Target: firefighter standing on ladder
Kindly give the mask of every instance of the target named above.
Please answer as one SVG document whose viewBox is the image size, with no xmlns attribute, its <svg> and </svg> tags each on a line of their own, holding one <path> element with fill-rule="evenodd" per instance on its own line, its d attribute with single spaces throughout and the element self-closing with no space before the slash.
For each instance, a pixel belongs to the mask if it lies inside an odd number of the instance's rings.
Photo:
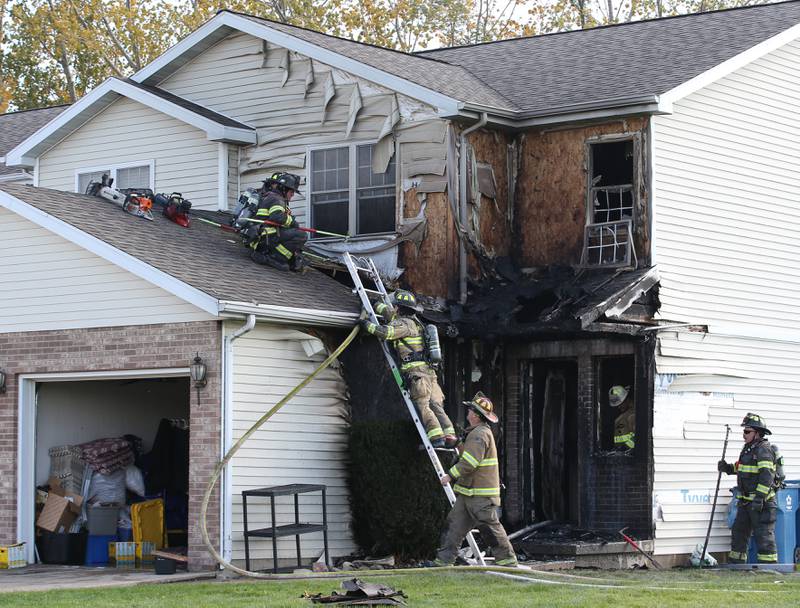
<svg viewBox="0 0 800 608">
<path fill-rule="evenodd" d="M 759 415 L 748 413 L 744 418 L 742 424 L 745 444 L 736 463 L 730 464 L 723 460 L 718 461 L 718 470 L 729 475 L 736 473 L 738 490 L 738 509 L 732 529 L 732 548 L 728 558 L 731 563 L 746 563 L 749 542 L 752 533 L 755 537 L 758 563 L 777 563 L 778 558 L 775 537 L 775 527 L 777 512 L 776 491 L 784 481 L 783 460 L 778 449 L 764 438 L 771 433 L 764 421 Z"/>
<path fill-rule="evenodd" d="M 390 297 L 390 303 L 379 302 L 375 307 L 375 312 L 386 323 L 378 325 L 367 320 L 361 321 L 367 332 L 382 340 L 389 341 L 394 348 L 405 384 L 418 411 L 428 437 L 434 448 L 450 448 L 456 445 L 457 439 L 453 425 L 443 408 L 444 395 L 438 383 L 436 372 L 426 360 L 424 330 L 422 324 L 413 314 L 420 311 L 415 297 L 411 292 L 404 290 L 396 290 Z"/>
</svg>

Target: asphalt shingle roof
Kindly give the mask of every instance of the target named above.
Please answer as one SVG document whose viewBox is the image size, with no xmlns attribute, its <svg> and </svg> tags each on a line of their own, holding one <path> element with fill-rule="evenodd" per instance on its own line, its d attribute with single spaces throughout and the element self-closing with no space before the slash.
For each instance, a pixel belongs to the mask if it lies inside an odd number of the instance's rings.
<svg viewBox="0 0 800 608">
<path fill-rule="evenodd" d="M 0 115 L 0 156 L 4 156 L 21 142 L 66 109 L 69 105 L 63 105 L 47 108 L 6 113 Z M 0 163 L 0 175 L 20 173 L 21 169 L 17 167 L 6 167 L 4 163 Z"/>
<path fill-rule="evenodd" d="M 147 85 L 139 83 L 130 79 L 126 79 L 125 82 L 142 90 L 155 95 L 169 102 L 184 108 L 198 115 L 211 120 L 221 125 L 242 129 L 255 130 L 253 127 L 216 112 L 206 107 L 200 105 L 174 94 L 154 86 Z"/>
<path fill-rule="evenodd" d="M 468 46 L 424 51 L 416 55 L 459 65 L 499 91 L 526 115 L 549 115 L 583 104 L 601 106 L 605 100 L 662 94 L 721 63 L 800 22 L 800 1 L 788 2 L 682 16 Z"/>
<path fill-rule="evenodd" d="M 253 263 L 236 235 L 194 220 L 188 229 L 179 226 L 158 213 L 154 213 L 155 220 L 151 222 L 123 212 L 117 205 L 92 196 L 12 184 L 1 184 L 0 189 L 25 202 L 63 221 L 220 300 L 350 313 L 359 313 L 359 301 L 350 289 L 317 270 L 310 269 L 304 274 L 285 272 Z"/>
</svg>

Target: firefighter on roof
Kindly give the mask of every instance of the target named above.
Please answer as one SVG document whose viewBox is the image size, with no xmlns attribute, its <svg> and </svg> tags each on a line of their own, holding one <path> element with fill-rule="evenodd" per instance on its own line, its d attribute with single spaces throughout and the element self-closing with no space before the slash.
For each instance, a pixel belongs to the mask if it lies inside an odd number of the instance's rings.
<svg viewBox="0 0 800 608">
<path fill-rule="evenodd" d="M 517 566 L 517 559 L 514 550 L 498 517 L 498 508 L 500 504 L 500 489 L 499 468 L 496 444 L 489 423 L 499 422 L 492 401 L 479 391 L 470 402 L 463 402 L 468 409 L 467 414 L 468 432 L 460 459 L 441 480 L 442 486 L 454 481 L 453 489 L 456 494 L 456 501 L 447 518 L 445 530 L 442 535 L 442 547 L 437 551 L 436 565 L 444 566 L 453 564 L 463 540 L 468 532 L 477 525 L 491 547 L 497 566 Z"/>
<path fill-rule="evenodd" d="M 424 327 L 414 314 L 419 308 L 414 294 L 405 290 L 399 290 L 390 295 L 390 303 L 378 303 L 375 307 L 375 312 L 386 324 L 377 325 L 366 320 L 362 322 L 366 331 L 381 339 L 392 343 L 405 384 L 418 411 L 428 437 L 434 448 L 453 447 L 458 443 L 453 425 L 443 408 L 444 395 L 439 385 L 436 373 L 426 358 Z"/>
<path fill-rule="evenodd" d="M 777 563 L 778 558 L 775 537 L 775 527 L 777 511 L 776 491 L 784 481 L 783 460 L 777 448 L 764 438 L 771 433 L 764 421 L 758 414 L 748 413 L 742 421 L 743 433 L 745 444 L 736 463 L 729 464 L 723 460 L 718 461 L 718 470 L 729 475 L 736 474 L 738 491 L 737 496 L 738 501 L 736 517 L 732 529 L 732 540 L 729 561 L 733 563 L 746 563 L 748 547 L 751 535 L 755 536 L 757 548 L 757 562 L 762 563 Z"/>
<path fill-rule="evenodd" d="M 250 243 L 252 260 L 260 264 L 266 264 L 285 271 L 292 270 L 298 271 L 303 269 L 302 249 L 307 239 L 306 233 L 298 229 L 297 221 L 292 215 L 289 204 L 300 183 L 299 176 L 288 173 L 275 173 L 266 181 L 261 193 L 259 205 L 255 216 L 256 220 L 266 220 L 279 225 L 265 224 L 256 224 L 251 229 L 256 236 Z"/>
</svg>

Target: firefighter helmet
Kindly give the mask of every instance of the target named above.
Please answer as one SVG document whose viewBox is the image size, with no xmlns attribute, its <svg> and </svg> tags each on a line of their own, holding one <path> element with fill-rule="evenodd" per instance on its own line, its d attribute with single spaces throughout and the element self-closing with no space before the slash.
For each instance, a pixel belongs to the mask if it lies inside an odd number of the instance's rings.
<svg viewBox="0 0 800 608">
<path fill-rule="evenodd" d="M 400 289 L 391 294 L 391 303 L 397 307 L 406 308 L 416 312 L 421 312 L 422 310 L 418 304 L 415 295 L 409 291 Z"/>
<path fill-rule="evenodd" d="M 629 387 L 625 387 L 621 385 L 615 385 L 610 388 L 608 395 L 609 405 L 612 407 L 618 407 L 625 401 L 628 396 L 629 392 Z"/>
<path fill-rule="evenodd" d="M 288 189 L 299 193 L 300 180 L 301 178 L 297 175 L 285 172 L 276 172 L 267 181 L 268 185 L 279 186 L 284 192 Z"/>
<path fill-rule="evenodd" d="M 491 400 L 480 391 L 478 391 L 471 401 L 466 401 L 462 403 L 466 406 L 479 415 L 492 423 L 498 423 L 498 418 L 494 411 L 494 406 Z"/>
<path fill-rule="evenodd" d="M 752 413 L 747 413 L 743 420 L 741 424 L 742 427 L 749 427 L 763 432 L 761 433 L 770 436 L 771 432 L 767 427 L 762 417 L 756 414 Z"/>
</svg>

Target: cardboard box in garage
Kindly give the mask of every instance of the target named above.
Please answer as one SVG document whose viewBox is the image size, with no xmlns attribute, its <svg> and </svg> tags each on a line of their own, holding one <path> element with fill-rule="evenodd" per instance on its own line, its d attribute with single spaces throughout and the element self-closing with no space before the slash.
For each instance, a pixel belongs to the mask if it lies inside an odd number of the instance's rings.
<svg viewBox="0 0 800 608">
<path fill-rule="evenodd" d="M 36 522 L 36 526 L 50 532 L 59 533 L 67 532 L 74 521 L 80 514 L 83 500 L 81 496 L 73 493 L 64 491 L 57 479 L 51 477 L 49 481 L 50 489 L 45 504 Z"/>
</svg>

